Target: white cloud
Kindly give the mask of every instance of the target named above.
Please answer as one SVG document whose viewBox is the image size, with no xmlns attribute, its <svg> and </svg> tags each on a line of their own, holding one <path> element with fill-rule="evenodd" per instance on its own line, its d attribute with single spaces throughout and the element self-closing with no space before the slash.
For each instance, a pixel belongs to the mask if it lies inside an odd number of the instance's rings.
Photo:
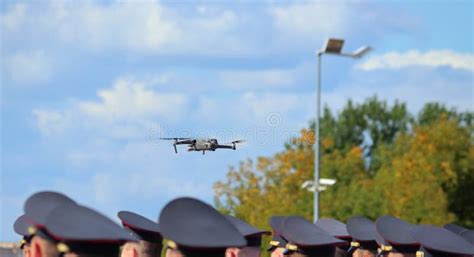
<svg viewBox="0 0 474 257">
<path fill-rule="evenodd" d="M 156 126 L 158 121 L 166 121 L 171 123 L 181 116 L 187 108 L 188 99 L 184 94 L 154 91 L 147 87 L 146 83 L 134 81 L 129 79 L 118 79 L 111 88 L 98 90 L 97 92 L 98 100 L 91 101 L 77 100 L 70 102 L 66 108 L 62 110 L 54 110 L 43 108 L 37 108 L 33 110 L 33 115 L 35 116 L 38 127 L 43 134 L 49 136 L 60 135 L 65 132 L 76 131 L 86 132 L 91 131 L 94 133 L 100 132 L 103 136 L 107 136 L 115 138 L 126 138 L 145 137 L 148 130 Z"/>
<path fill-rule="evenodd" d="M 392 103 L 396 100 L 406 103 L 408 110 L 413 114 L 417 114 L 427 102 L 436 102 L 444 104 L 449 107 L 457 108 L 460 111 L 474 111 L 474 96 L 473 79 L 472 74 L 466 74 L 461 78 L 456 78 L 448 77 L 438 72 L 422 67 L 417 67 L 413 69 L 404 71 L 395 70 L 385 73 L 368 75 L 360 72 L 354 72 L 347 81 L 342 82 L 339 86 L 330 90 L 323 91 L 322 96 L 322 101 L 330 106 L 332 110 L 341 110 L 349 98 L 359 103 L 370 97 L 377 95 L 379 99 Z"/>
<path fill-rule="evenodd" d="M 89 1 L 79 3 L 66 1 L 50 1 L 41 3 L 27 4 L 16 4 L 7 9 L 2 17 L 5 21 L 0 24 L 0 28 L 7 38 L 44 42 L 45 40 L 51 44 L 65 45 L 69 48 L 84 48 L 96 51 L 117 51 L 127 50 L 135 53 L 158 54 L 195 53 L 212 55 L 218 54 L 246 52 L 250 50 L 248 42 L 242 36 L 242 17 L 238 16 L 232 11 L 225 8 L 219 8 L 218 12 L 201 12 L 199 7 L 191 16 L 189 11 L 182 11 L 179 6 L 162 4 L 157 1 L 143 1 L 133 2 L 113 1 L 109 3 L 100 3 Z M 6 43 L 14 43 L 13 39 Z"/>
<path fill-rule="evenodd" d="M 270 54 L 285 55 L 301 50 L 301 46 L 313 48 L 327 36 L 345 36 L 359 34 L 367 34 L 367 29 L 371 31 L 370 35 L 380 35 L 379 31 L 415 27 L 399 21 L 411 21 L 410 17 L 403 16 L 399 19 L 399 11 L 391 9 L 389 13 L 374 5 L 370 12 L 356 4 L 344 3 L 270 3 L 254 8 L 249 5 L 235 6 L 197 4 L 181 5 L 162 3 L 155 1 L 143 1 L 133 2 L 113 1 L 108 3 L 59 1 L 52 0 L 48 2 L 29 4 L 11 4 L 2 16 L 5 20 L 0 27 L 5 36 L 12 39 L 6 42 L 12 45 L 19 40 L 44 42 L 48 45 L 77 49 L 77 48 L 98 51 L 129 51 L 133 53 L 154 54 L 190 54 L 212 56 L 254 56 Z M 354 22 L 359 25 L 354 29 Z"/>
<path fill-rule="evenodd" d="M 4 28 L 7 30 L 13 30 L 17 28 L 25 20 L 26 6 L 25 4 L 17 4 L 15 5 L 10 7 L 5 14 L 0 15 L 0 28 Z"/>
<path fill-rule="evenodd" d="M 348 15 L 349 10 L 346 5 L 331 3 L 322 3 L 311 2 L 307 3 L 287 5 L 272 7 L 269 9 L 274 19 L 275 24 L 279 30 L 287 34 L 286 36 L 296 35 L 300 36 L 305 34 L 310 37 L 325 35 L 337 36 L 333 33 L 344 33 L 346 29 L 346 21 L 345 19 Z"/>
<path fill-rule="evenodd" d="M 89 116 L 99 120 L 106 120 L 110 121 L 123 120 L 140 119 L 146 117 L 161 116 L 171 119 L 176 116 L 180 115 L 181 107 L 186 104 L 187 99 L 183 94 L 175 93 L 158 93 L 145 87 L 141 82 L 136 82 L 125 79 L 119 79 L 112 88 L 100 90 L 97 93 L 100 101 L 82 101 L 77 103 L 79 110 Z"/>
<path fill-rule="evenodd" d="M 27 85 L 45 82 L 51 77 L 53 70 L 53 66 L 50 58 L 46 55 L 44 51 L 21 51 L 23 52 L 18 52 L 10 56 L 6 56 L 4 65 L 2 65 L 2 73 L 7 75 L 8 78 L 19 84 Z"/>
<path fill-rule="evenodd" d="M 317 47 L 321 46 L 323 40 L 330 37 L 351 39 L 349 43 L 360 44 L 367 44 L 385 36 L 392 31 L 409 33 L 417 30 L 419 26 L 419 21 L 412 16 L 407 15 L 405 11 L 395 8 L 386 8 L 382 5 L 375 3 L 367 3 L 361 4 L 357 2 L 349 1 L 299 1 L 301 2 L 281 3 L 270 5 L 268 9 L 273 20 L 272 21 L 278 35 L 275 39 L 281 44 L 280 48 L 272 50 L 279 51 L 283 47 L 291 47 L 293 51 L 298 51 L 302 48 L 306 51 L 311 50 L 315 51 Z"/>
<path fill-rule="evenodd" d="M 174 43 L 181 38 L 181 32 L 174 22 L 169 20 L 164 17 L 163 8 L 158 2 L 151 1 L 149 2 L 114 2 L 107 5 L 103 5 L 92 2 L 78 5 L 65 2 L 55 2 L 51 4 L 50 11 L 52 15 L 52 21 L 49 26 L 58 28 L 61 39 L 70 42 L 78 43 L 96 48 L 100 48 L 115 47 L 143 51 L 155 50 L 168 44 Z"/>
<path fill-rule="evenodd" d="M 63 132 L 67 125 L 68 120 L 62 112 L 52 110 L 34 109 L 32 114 L 36 117 L 37 126 L 43 135 L 50 135 L 59 134 Z"/>
<path fill-rule="evenodd" d="M 453 69 L 465 70 L 474 72 L 474 54 L 468 53 L 460 53 L 449 50 L 431 50 L 423 53 L 417 50 L 410 50 L 402 53 L 396 52 L 391 52 L 381 55 L 371 57 L 357 66 L 357 68 L 368 71 L 382 69 L 401 69 L 415 66 L 436 67 L 449 67 Z"/>
</svg>

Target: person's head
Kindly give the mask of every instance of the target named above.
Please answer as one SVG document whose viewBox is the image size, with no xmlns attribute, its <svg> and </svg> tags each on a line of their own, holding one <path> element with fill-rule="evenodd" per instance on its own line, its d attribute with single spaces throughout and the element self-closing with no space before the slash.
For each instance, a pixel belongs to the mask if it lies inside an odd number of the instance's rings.
<svg viewBox="0 0 474 257">
<path fill-rule="evenodd" d="M 31 257 L 30 246 L 31 241 L 31 237 L 28 232 L 28 228 L 30 224 L 27 219 L 28 218 L 24 215 L 19 216 L 14 223 L 13 228 L 16 233 L 22 236 L 22 238 L 20 241 L 19 245 L 24 257 Z"/>
<path fill-rule="evenodd" d="M 144 240 L 140 240 L 137 242 L 128 242 L 123 245 L 121 253 L 121 257 L 160 257 L 161 255 L 161 243 L 157 243 L 145 241 Z"/>
<path fill-rule="evenodd" d="M 349 249 L 347 251 L 347 255 L 351 255 L 355 257 L 375 257 L 377 254 L 378 246 L 376 241 L 377 239 L 377 232 L 376 227 L 374 222 L 367 218 L 363 216 L 356 216 L 351 218 L 347 222 L 347 230 L 352 239 Z"/>
<path fill-rule="evenodd" d="M 130 231 L 135 237 L 139 238 L 139 242 L 127 242 L 122 248 L 121 257 L 160 257 L 162 248 L 162 239 L 158 223 L 155 222 L 147 218 L 135 213 L 127 211 L 120 211 L 117 215 L 121 221 L 124 228 Z"/>
<path fill-rule="evenodd" d="M 201 201 L 191 198 L 179 198 L 170 202 L 165 206 L 160 214 L 159 219 L 160 230 L 167 243 L 167 251 L 166 255 L 169 257 L 178 257 L 182 256 L 187 257 L 224 257 L 227 248 L 240 248 L 246 246 L 246 241 L 237 229 L 221 214 L 211 206 Z"/>
<path fill-rule="evenodd" d="M 56 247 L 60 253 L 67 257 L 118 257 L 120 246 L 126 242 L 138 242 L 137 238 L 107 217 L 89 208 L 75 204 L 64 204 L 57 207 L 51 211 L 46 220 L 45 226 L 49 234 L 58 241 Z"/>
<path fill-rule="evenodd" d="M 273 257 L 284 257 L 285 247 L 288 242 L 285 238 L 281 236 L 281 232 L 283 225 L 283 221 L 284 221 L 286 217 L 282 216 L 272 216 L 269 220 L 269 225 L 271 226 L 272 230 L 272 239 L 269 243 L 269 247 L 267 249 L 268 252 L 270 252 L 270 256 Z"/>
<path fill-rule="evenodd" d="M 415 238 L 413 237 L 411 232 L 416 226 L 390 215 L 386 215 L 379 217 L 376 221 L 377 236 L 376 241 L 379 247 L 379 250 L 377 256 L 392 257 L 415 257 L 416 253 L 419 248 L 419 244 Z"/>
<path fill-rule="evenodd" d="M 280 234 L 290 242 L 285 247 L 286 249 L 284 253 L 285 256 L 296 257 L 334 257 L 337 245 L 338 246 L 346 244 L 345 241 L 338 239 L 314 224 L 299 216 L 291 216 L 284 219 L 282 229 Z"/>
<path fill-rule="evenodd" d="M 56 242 L 50 234 L 46 226 L 46 220 L 51 211 L 61 204 L 76 204 L 73 200 L 61 193 L 49 191 L 43 191 L 34 194 L 29 197 L 24 204 L 25 220 L 27 220 L 28 225 L 27 230 L 31 239 L 30 248 L 31 257 L 57 257 L 59 253 L 56 248 Z"/>
<path fill-rule="evenodd" d="M 240 234 L 244 236 L 247 242 L 246 246 L 242 248 L 228 248 L 226 252 L 226 257 L 260 257 L 260 255 L 262 240 L 263 235 L 269 235 L 272 233 L 269 231 L 261 230 L 238 218 L 226 214 L 226 217 L 231 223 L 240 233 Z"/>
</svg>

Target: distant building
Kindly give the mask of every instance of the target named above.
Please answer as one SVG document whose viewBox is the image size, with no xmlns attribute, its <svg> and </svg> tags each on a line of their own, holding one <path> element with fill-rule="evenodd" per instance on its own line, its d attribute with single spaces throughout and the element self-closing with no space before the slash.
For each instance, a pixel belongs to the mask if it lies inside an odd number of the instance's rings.
<svg viewBox="0 0 474 257">
<path fill-rule="evenodd" d="M 14 243 L 10 243 L 0 242 L 0 256 L 3 257 L 21 257 L 22 255 L 21 251 L 18 247 L 18 245 Z"/>
</svg>

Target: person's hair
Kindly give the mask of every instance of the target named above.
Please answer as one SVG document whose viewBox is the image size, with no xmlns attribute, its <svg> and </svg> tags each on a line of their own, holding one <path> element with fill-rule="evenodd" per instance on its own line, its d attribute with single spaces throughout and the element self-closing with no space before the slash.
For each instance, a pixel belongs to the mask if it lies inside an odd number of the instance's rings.
<svg viewBox="0 0 474 257">
<path fill-rule="evenodd" d="M 140 256 L 160 257 L 161 256 L 162 246 L 161 242 L 147 242 L 149 241 L 140 240 L 138 244 L 138 246 L 139 246 L 137 250 Z"/>
</svg>

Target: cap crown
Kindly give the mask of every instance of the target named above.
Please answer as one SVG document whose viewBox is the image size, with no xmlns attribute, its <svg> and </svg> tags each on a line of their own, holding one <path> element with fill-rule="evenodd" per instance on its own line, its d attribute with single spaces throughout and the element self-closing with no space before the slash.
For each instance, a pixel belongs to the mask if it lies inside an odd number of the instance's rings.
<svg viewBox="0 0 474 257">
<path fill-rule="evenodd" d="M 43 191 L 34 194 L 27 199 L 24 205 L 24 211 L 26 216 L 36 225 L 44 225 L 47 217 L 51 211 L 59 205 L 66 203 L 75 203 L 72 199 L 62 194 L 57 192 L 47 191 Z"/>
<path fill-rule="evenodd" d="M 28 229 L 28 228 L 30 224 L 27 219 L 26 215 L 20 215 L 22 216 L 18 217 L 14 224 L 13 228 L 16 233 L 23 236 L 29 236 Z"/>
<path fill-rule="evenodd" d="M 233 247 L 242 247 L 246 245 L 246 241 L 236 228 L 221 214 L 211 206 L 196 199 L 190 198 L 179 198 L 167 204 L 162 211 L 159 218 L 159 222 L 162 234 L 166 238 L 174 241 L 180 246 L 195 248 L 215 249 Z"/>
<path fill-rule="evenodd" d="M 272 234 L 268 231 L 264 231 L 257 228 L 240 219 L 237 218 L 229 215 L 226 215 L 227 220 L 236 227 L 239 232 L 245 237 L 257 235 L 268 234 Z"/>
<path fill-rule="evenodd" d="M 362 216 L 355 216 L 357 217 L 350 218 L 347 222 L 347 228 L 348 232 L 353 239 L 359 241 L 363 242 L 368 241 L 375 241 L 376 239 L 376 230 L 374 222 L 373 222 L 367 218 Z"/>
<path fill-rule="evenodd" d="M 117 215 L 122 222 L 123 226 L 129 227 L 133 229 L 140 230 L 148 232 L 158 233 L 159 235 L 160 231 L 159 224 L 147 218 L 135 213 L 127 211 L 120 211 Z"/>
<path fill-rule="evenodd" d="M 330 234 L 335 237 L 342 238 L 350 238 L 350 236 L 347 230 L 346 224 L 343 223 L 335 219 L 329 218 L 324 218 L 320 219 L 315 223 L 316 225 Z"/>
<path fill-rule="evenodd" d="M 467 229 L 463 227 L 456 224 L 451 224 L 453 223 L 444 225 L 444 228 L 456 234 L 459 234 L 467 230 Z"/>
<path fill-rule="evenodd" d="M 345 242 L 332 236 L 327 232 L 310 222 L 303 218 L 299 216 L 292 216 L 285 219 L 283 224 L 282 235 L 291 242 L 297 245 L 304 247 L 327 246 L 341 244 L 345 243 Z"/>
<path fill-rule="evenodd" d="M 137 239 L 120 226 L 107 217 L 92 209 L 74 204 L 67 203 L 56 207 L 55 209 L 51 211 L 46 220 L 45 226 L 48 232 L 54 237 L 59 240 L 64 241 L 111 242 L 138 241 Z"/>
<path fill-rule="evenodd" d="M 474 246 L 473 246 L 461 237 L 445 229 L 429 225 L 418 225 L 412 232 L 415 239 L 425 248 L 429 250 L 433 250 L 446 253 L 466 255 L 474 255 Z"/>
<path fill-rule="evenodd" d="M 411 231 L 417 226 L 408 223 L 402 220 L 395 217 L 388 215 L 380 217 L 376 220 L 376 229 L 378 233 L 383 239 L 391 244 L 404 245 L 415 245 L 419 243 L 413 238 Z"/>
</svg>

